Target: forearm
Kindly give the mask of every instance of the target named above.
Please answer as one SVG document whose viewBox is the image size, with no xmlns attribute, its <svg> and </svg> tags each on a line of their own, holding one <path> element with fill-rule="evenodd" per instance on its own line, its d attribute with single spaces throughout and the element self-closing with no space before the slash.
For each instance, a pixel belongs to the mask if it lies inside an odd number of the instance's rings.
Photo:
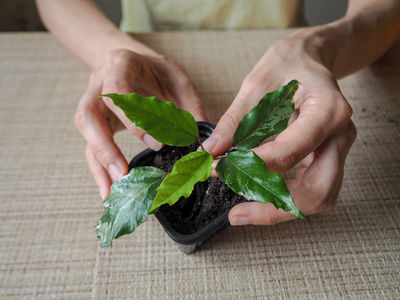
<svg viewBox="0 0 400 300">
<path fill-rule="evenodd" d="M 329 24 L 306 29 L 294 34 L 293 37 L 303 39 L 305 49 L 322 62 L 333 73 L 336 78 L 340 78 L 358 70 L 372 63 L 385 53 L 393 44 L 400 35 L 400 2 L 397 0 L 350 0 L 348 10 L 345 17 L 339 20 Z"/>
<path fill-rule="evenodd" d="M 150 48 L 134 39 L 128 34 L 121 32 L 99 9 L 92 1 L 86 0 L 37 0 L 37 5 L 42 19 L 45 25 L 59 40 L 68 49 L 82 60 L 87 65 L 92 69 L 100 67 L 103 63 L 105 57 L 109 51 L 116 49 L 128 49 L 140 54 L 152 56 L 159 56 L 156 52 Z"/>
</svg>

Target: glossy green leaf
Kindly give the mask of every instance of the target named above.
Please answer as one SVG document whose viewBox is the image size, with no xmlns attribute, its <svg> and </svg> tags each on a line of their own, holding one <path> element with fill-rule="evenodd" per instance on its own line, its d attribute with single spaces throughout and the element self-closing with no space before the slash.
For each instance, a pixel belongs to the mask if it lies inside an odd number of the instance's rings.
<svg viewBox="0 0 400 300">
<path fill-rule="evenodd" d="M 137 226 L 145 221 L 149 215 L 148 211 L 152 204 L 157 192 L 157 189 L 166 175 L 164 171 L 153 167 L 138 167 L 131 170 L 128 175 L 123 177 L 112 185 L 109 197 L 105 200 L 103 204 L 105 208 L 103 216 L 95 228 L 97 236 L 101 241 L 101 246 L 103 247 L 111 245 L 112 241 L 120 236 L 131 233 L 137 228 Z"/>
<path fill-rule="evenodd" d="M 216 171 L 221 180 L 229 186 L 232 190 L 248 199 L 264 203 L 271 203 L 277 208 L 281 208 L 286 211 L 292 213 L 298 217 L 303 219 L 307 219 L 299 210 L 295 205 L 291 196 L 283 180 L 279 174 L 270 172 L 261 158 L 260 158 L 252 151 L 236 151 L 228 154 L 228 156 L 220 160 L 216 168 Z"/>
<path fill-rule="evenodd" d="M 153 212 L 158 209 L 161 205 L 166 204 L 173 205 L 183 196 L 187 198 L 191 195 L 194 186 L 197 182 L 206 180 L 211 176 L 213 158 L 212 155 L 203 150 L 200 151 L 192 152 L 178 160 L 175 164 L 171 172 L 166 177 L 159 188 L 150 211 Z"/>
<path fill-rule="evenodd" d="M 177 108 L 174 103 L 167 101 L 163 101 L 155 97 L 144 97 L 135 93 L 123 95 L 113 93 L 100 96 L 103 97 L 110 97 L 113 101 L 115 105 L 122 109 L 129 120 L 137 127 L 144 130 L 155 139 L 162 143 L 173 146 L 186 146 L 193 143 L 199 135 L 198 127 L 192 115 L 187 111 Z"/>
<path fill-rule="evenodd" d="M 267 138 L 277 133 L 281 132 L 286 128 L 291 115 L 293 113 L 294 109 L 293 97 L 299 86 L 299 82 L 293 79 L 291 82 L 275 91 L 267 94 L 260 100 L 259 104 L 252 109 L 241 121 L 233 137 L 232 144 L 240 150 L 247 150 L 258 146 Z"/>
</svg>

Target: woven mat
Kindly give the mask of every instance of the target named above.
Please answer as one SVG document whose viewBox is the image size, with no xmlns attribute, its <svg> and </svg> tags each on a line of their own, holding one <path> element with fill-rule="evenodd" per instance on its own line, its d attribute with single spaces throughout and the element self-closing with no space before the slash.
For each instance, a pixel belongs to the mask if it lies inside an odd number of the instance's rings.
<svg viewBox="0 0 400 300">
<path fill-rule="evenodd" d="M 375 65 L 342 80 L 339 85 L 354 109 L 354 120 L 358 128 L 358 137 L 348 157 L 344 182 L 338 205 L 334 211 L 310 217 L 309 223 L 298 220 L 272 226 L 229 227 L 191 255 L 181 254 L 153 216 L 133 234 L 119 239 L 109 248 L 101 249 L 92 229 L 103 213 L 101 200 L 84 158 L 85 142 L 73 125 L 73 117 L 77 103 L 87 84 L 89 71 L 45 32 L 32 34 L 0 34 L 0 298 L 117 299 L 302 299 L 399 299 L 400 259 L 399 203 L 400 199 L 400 114 L 390 99 L 398 101 L 400 77 L 400 44 Z M 217 122 L 238 89 L 242 80 L 263 53 L 267 47 L 291 31 L 271 31 L 178 33 L 142 35 L 138 38 L 184 65 L 197 85 L 212 121 Z M 121 133 L 116 138 L 128 159 L 145 148 L 127 133 Z"/>
</svg>

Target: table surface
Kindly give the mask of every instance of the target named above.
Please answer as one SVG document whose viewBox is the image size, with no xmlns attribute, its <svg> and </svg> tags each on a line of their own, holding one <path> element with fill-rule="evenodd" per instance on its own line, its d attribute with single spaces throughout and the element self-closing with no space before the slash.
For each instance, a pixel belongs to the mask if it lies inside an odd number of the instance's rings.
<svg viewBox="0 0 400 300">
<path fill-rule="evenodd" d="M 341 90 L 354 109 L 353 119 L 358 129 L 358 137 L 347 159 L 344 183 L 336 208 L 330 212 L 312 216 L 308 222 L 297 220 L 273 226 L 228 227 L 190 256 L 181 253 L 153 216 L 131 235 L 120 238 L 110 248 L 100 248 L 93 229 L 103 212 L 101 199 L 84 159 L 85 142 L 72 123 L 75 109 L 88 81 L 90 71 L 46 33 L 2 33 L 0 40 L 0 298 L 33 298 L 184 299 L 254 299 L 259 298 L 306 299 L 400 299 L 399 281 L 400 277 L 400 154 L 400 42 L 395 45 L 379 62 L 340 81 Z M 196 83 L 211 120 L 216 123 L 230 103 L 247 73 L 272 43 L 290 34 L 291 30 L 262 31 L 157 33 L 136 36 L 141 40 L 182 64 Z M 128 160 L 144 148 L 142 144 L 123 131 L 116 138 Z"/>
</svg>

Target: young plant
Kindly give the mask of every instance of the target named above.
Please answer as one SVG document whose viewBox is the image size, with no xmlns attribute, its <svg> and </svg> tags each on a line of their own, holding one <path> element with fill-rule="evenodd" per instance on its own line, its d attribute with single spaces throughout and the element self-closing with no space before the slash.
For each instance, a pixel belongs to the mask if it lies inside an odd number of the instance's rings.
<svg viewBox="0 0 400 300">
<path fill-rule="evenodd" d="M 233 151 L 220 159 L 216 167 L 216 171 L 221 180 L 229 186 L 232 190 L 250 200 L 266 203 L 271 203 L 276 207 L 292 213 L 301 219 L 307 219 L 295 205 L 291 196 L 279 174 L 270 172 L 263 161 L 250 149 L 258 146 L 267 138 L 284 130 L 294 109 L 293 97 L 299 85 L 298 81 L 294 80 L 273 92 L 266 94 L 254 108 L 241 120 L 233 137 Z M 213 156 L 203 149 L 188 154 L 177 161 L 168 175 L 161 169 L 153 167 L 143 167 L 133 168 L 128 174 L 112 185 L 110 195 L 103 203 L 105 208 L 103 216 L 95 228 L 97 236 L 101 241 L 101 247 L 109 246 L 113 240 L 122 235 L 131 233 L 163 204 L 174 205 L 182 196 L 188 198 L 191 194 L 196 183 L 205 181 L 211 176 Z M 116 106 L 120 107 L 129 119 L 137 127 L 144 130 L 155 139 L 164 144 L 172 146 L 187 146 L 197 141 L 201 144 L 197 125 L 192 115 L 186 111 L 177 108 L 174 103 L 160 100 L 155 97 L 143 97 L 134 93 L 129 95 L 109 94 L 101 96 L 111 98 Z"/>
</svg>

